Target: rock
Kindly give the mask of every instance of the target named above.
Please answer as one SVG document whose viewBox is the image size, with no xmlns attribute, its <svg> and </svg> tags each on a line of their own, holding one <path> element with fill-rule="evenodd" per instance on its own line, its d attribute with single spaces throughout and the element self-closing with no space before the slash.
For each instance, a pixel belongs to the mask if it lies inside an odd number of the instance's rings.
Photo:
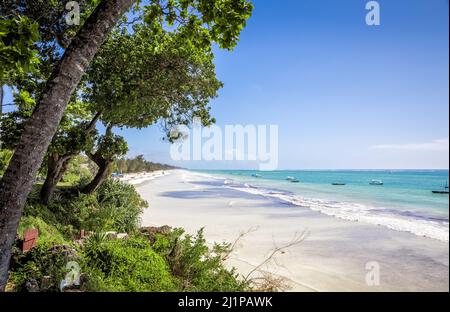
<svg viewBox="0 0 450 312">
<path fill-rule="evenodd" d="M 25 287 L 28 292 L 39 292 L 40 290 L 38 282 L 34 279 L 29 279 L 31 280 L 27 280 L 25 284 Z"/>
<path fill-rule="evenodd" d="M 159 227 L 144 227 L 140 229 L 141 233 L 154 234 L 158 234 L 167 235 L 171 232 L 172 228 L 170 226 L 166 225 Z"/>
<path fill-rule="evenodd" d="M 59 254 L 61 254 L 67 260 L 80 258 L 79 257 L 76 250 L 76 249 L 68 245 L 58 245 L 51 247 L 49 250 L 50 253 Z"/>
<path fill-rule="evenodd" d="M 107 238 L 112 239 L 116 239 L 117 237 L 117 232 L 113 231 L 109 231 L 104 233 Z"/>
<path fill-rule="evenodd" d="M 172 229 L 170 226 L 166 225 L 159 227 L 142 227 L 140 230 L 141 233 L 147 236 L 150 242 L 153 243 L 154 243 L 156 234 L 166 235 L 170 234 L 170 233 Z"/>
<path fill-rule="evenodd" d="M 118 233 L 116 236 L 117 239 L 125 239 L 129 237 L 128 233 Z"/>
</svg>

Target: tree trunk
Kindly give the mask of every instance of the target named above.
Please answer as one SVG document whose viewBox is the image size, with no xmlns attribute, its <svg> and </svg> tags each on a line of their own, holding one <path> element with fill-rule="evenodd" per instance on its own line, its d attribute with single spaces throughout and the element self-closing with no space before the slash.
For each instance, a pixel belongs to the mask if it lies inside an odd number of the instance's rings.
<svg viewBox="0 0 450 312">
<path fill-rule="evenodd" d="M 62 178 L 67 169 L 69 163 L 73 156 L 72 155 L 68 156 L 61 156 L 57 154 L 53 154 L 48 157 L 48 166 L 46 179 L 41 189 L 40 194 L 41 199 L 42 203 L 47 205 L 50 201 L 55 189 L 57 184 Z"/>
<path fill-rule="evenodd" d="M 4 291 L 8 278 L 8 271 L 12 245 L 16 237 L 17 229 L 26 199 L 32 187 L 36 173 L 40 166 L 47 149 L 56 131 L 71 96 L 97 51 L 119 19 L 132 5 L 136 0 L 103 0 L 89 17 L 68 47 L 61 61 L 56 67 L 46 86 L 40 101 L 26 125 L 11 161 L 0 183 L 0 291 Z"/>
<path fill-rule="evenodd" d="M 113 162 L 112 161 L 103 159 L 100 164 L 96 163 L 99 167 L 98 171 L 97 171 L 96 175 L 92 181 L 82 189 L 82 192 L 86 194 L 90 194 L 97 190 L 107 179 L 110 175 L 112 166 L 111 166 Z"/>
<path fill-rule="evenodd" d="M 56 188 L 57 183 L 60 182 L 68 168 L 68 165 L 71 159 L 81 152 L 78 150 L 73 150 L 63 155 L 53 154 L 49 156 L 48 163 L 48 168 L 47 172 L 46 179 L 41 189 L 40 194 L 41 202 L 45 204 L 45 205 L 49 204 L 51 198 Z M 96 123 L 101 116 L 102 112 L 98 112 L 89 123 L 85 129 L 86 136 L 91 134 L 91 133 L 95 128 Z"/>
</svg>

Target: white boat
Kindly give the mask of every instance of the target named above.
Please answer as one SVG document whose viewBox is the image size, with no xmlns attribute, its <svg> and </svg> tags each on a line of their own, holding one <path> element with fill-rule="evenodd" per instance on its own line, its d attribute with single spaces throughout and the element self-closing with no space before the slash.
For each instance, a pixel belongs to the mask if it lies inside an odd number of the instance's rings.
<svg viewBox="0 0 450 312">
<path fill-rule="evenodd" d="M 257 174 L 252 174 L 252 177 L 256 177 L 257 178 L 261 177 L 261 175 Z"/>
<path fill-rule="evenodd" d="M 295 177 L 289 176 L 288 177 L 287 175 L 286 180 L 290 181 L 295 180 Z"/>
<path fill-rule="evenodd" d="M 382 185 L 384 184 L 382 180 L 376 180 L 374 179 L 368 184 L 373 185 Z"/>
</svg>

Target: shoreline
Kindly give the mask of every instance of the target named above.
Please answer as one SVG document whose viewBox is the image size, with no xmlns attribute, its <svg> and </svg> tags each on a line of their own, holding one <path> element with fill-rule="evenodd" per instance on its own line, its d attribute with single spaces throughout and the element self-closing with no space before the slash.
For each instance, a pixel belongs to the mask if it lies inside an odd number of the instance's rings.
<svg viewBox="0 0 450 312">
<path fill-rule="evenodd" d="M 309 234 L 306 239 L 277 257 L 278 266 L 272 263 L 262 269 L 286 278 L 293 291 L 419 291 L 448 290 L 448 244 L 437 240 L 416 236 L 410 233 L 395 231 L 379 226 L 338 219 L 307 208 L 289 206 L 277 200 L 218 186 L 213 180 L 199 173 L 181 170 L 171 170 L 170 175 L 159 175 L 146 180 L 144 184 L 140 183 L 137 189 L 141 196 L 149 202 L 150 207 L 144 211 L 142 218 L 142 226 L 151 226 L 166 225 L 185 228 L 188 233 L 193 233 L 205 226 L 205 236 L 208 242 L 233 242 L 241 233 L 253 228 L 259 228 L 245 235 L 228 261 L 228 265 L 236 267 L 240 274 L 245 275 L 262 261 L 274 247 L 288 243 L 296 233 L 307 230 Z M 374 261 L 380 263 L 380 286 L 368 286 L 365 280 L 367 273 L 366 264 Z"/>
<path fill-rule="evenodd" d="M 392 209 L 386 209 L 386 204 L 378 205 L 351 198 L 341 199 L 337 200 L 330 195 L 324 198 L 318 195 L 301 196 L 302 191 L 288 191 L 278 186 L 259 185 L 256 181 L 238 181 L 237 184 L 233 182 L 235 176 L 198 172 L 206 178 L 216 179 L 224 182 L 229 187 L 242 192 L 258 195 L 269 198 L 273 198 L 294 206 L 307 207 L 310 209 L 332 217 L 348 221 L 354 221 L 369 224 L 383 226 L 390 229 L 403 232 L 408 232 L 418 236 L 426 237 L 448 243 L 449 241 L 449 230 L 448 217 L 441 216 L 431 214 L 427 211 L 427 215 L 422 215 L 417 210 L 404 207 L 400 210 Z"/>
<path fill-rule="evenodd" d="M 117 178 L 119 181 L 127 183 L 136 186 L 134 187 L 138 187 L 143 184 L 144 184 L 149 181 L 153 180 L 157 178 L 165 176 L 170 174 L 170 170 L 158 170 L 150 172 L 128 173 L 122 175 L 124 176 Z"/>
</svg>

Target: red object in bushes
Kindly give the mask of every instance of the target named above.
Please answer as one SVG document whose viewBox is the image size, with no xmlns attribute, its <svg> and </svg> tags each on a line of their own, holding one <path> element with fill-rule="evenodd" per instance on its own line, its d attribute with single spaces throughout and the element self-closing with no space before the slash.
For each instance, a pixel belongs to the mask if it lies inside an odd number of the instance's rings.
<svg viewBox="0 0 450 312">
<path fill-rule="evenodd" d="M 26 252 L 33 248 L 35 245 L 36 247 L 37 240 L 39 233 L 38 229 L 26 229 L 24 233 L 24 237 L 23 241 L 22 250 L 24 252 Z"/>
</svg>

